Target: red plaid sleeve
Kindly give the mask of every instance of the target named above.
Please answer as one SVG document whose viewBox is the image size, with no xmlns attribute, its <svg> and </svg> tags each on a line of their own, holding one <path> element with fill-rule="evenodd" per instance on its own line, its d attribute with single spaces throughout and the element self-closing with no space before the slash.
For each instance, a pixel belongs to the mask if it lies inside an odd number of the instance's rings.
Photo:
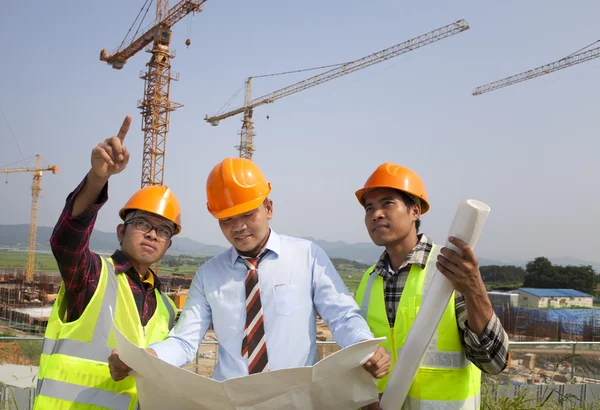
<svg viewBox="0 0 600 410">
<path fill-rule="evenodd" d="M 104 187 L 95 203 L 77 217 L 71 217 L 74 200 L 86 182 L 87 175 L 74 191 L 67 197 L 65 206 L 50 238 L 50 245 L 58 266 L 67 291 L 67 320 L 74 320 L 80 316 L 96 288 L 101 268 L 100 256 L 89 250 L 89 240 L 93 230 L 98 211 L 108 199 L 108 182 Z"/>
</svg>

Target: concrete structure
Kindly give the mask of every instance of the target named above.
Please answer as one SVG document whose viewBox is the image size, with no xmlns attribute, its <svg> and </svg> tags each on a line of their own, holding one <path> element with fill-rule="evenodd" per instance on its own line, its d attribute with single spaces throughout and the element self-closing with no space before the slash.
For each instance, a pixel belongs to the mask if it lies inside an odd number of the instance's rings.
<svg viewBox="0 0 600 410">
<path fill-rule="evenodd" d="M 176 292 L 174 298 L 174 302 L 177 308 L 179 309 L 183 309 L 186 300 L 188 295 L 188 291 L 187 289 L 185 290 L 180 290 Z"/>
<path fill-rule="evenodd" d="M 516 291 L 519 296 L 518 306 L 523 307 L 527 307 L 539 309 L 548 308 L 593 308 L 593 299 L 592 295 L 571 289 L 551 289 L 529 288 L 520 288 Z"/>
<path fill-rule="evenodd" d="M 533 371 L 535 367 L 536 361 L 536 357 L 535 353 L 527 353 L 529 354 L 525 354 L 522 363 L 523 366 Z"/>
<path fill-rule="evenodd" d="M 9 364 L 4 364 L 0 366 L 0 402 L 3 409 L 20 409 L 28 410 L 32 408 L 35 395 L 35 391 L 37 380 L 38 366 L 24 366 Z"/>
</svg>

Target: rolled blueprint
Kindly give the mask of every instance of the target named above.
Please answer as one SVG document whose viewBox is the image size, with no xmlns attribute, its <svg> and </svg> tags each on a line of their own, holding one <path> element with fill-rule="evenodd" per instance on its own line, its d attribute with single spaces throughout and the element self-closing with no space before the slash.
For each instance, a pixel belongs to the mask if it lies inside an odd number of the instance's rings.
<svg viewBox="0 0 600 410">
<path fill-rule="evenodd" d="M 400 409 L 405 400 L 424 355 L 446 308 L 453 291 L 452 283 L 442 274 L 436 270 L 416 317 L 410 330 L 400 355 L 390 377 L 380 402 L 381 410 L 396 410 Z M 479 201 L 470 199 L 461 201 L 450 227 L 448 237 L 453 236 L 466 242 L 470 247 L 474 248 L 490 210 L 489 206 Z M 462 256 L 460 250 L 447 241 L 445 246 Z"/>
</svg>

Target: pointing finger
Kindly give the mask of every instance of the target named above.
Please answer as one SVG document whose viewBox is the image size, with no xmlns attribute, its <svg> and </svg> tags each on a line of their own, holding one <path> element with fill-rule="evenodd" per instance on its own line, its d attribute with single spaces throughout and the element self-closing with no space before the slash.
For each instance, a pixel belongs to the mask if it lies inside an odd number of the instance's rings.
<svg viewBox="0 0 600 410">
<path fill-rule="evenodd" d="M 130 157 L 130 153 L 124 145 L 122 148 L 123 161 L 126 162 L 128 161 Z"/>
<path fill-rule="evenodd" d="M 96 147 L 93 153 L 93 157 L 98 158 L 102 158 L 105 162 L 111 166 L 115 165 L 111 157 L 106 151 L 105 149 L 100 147 Z"/>
<path fill-rule="evenodd" d="M 129 130 L 131 123 L 131 116 L 127 115 L 124 120 L 118 133 L 117 136 L 121 141 L 122 142 L 125 138 Z"/>
<path fill-rule="evenodd" d="M 106 140 L 106 143 L 111 147 L 112 151 L 112 157 L 117 161 L 122 161 L 124 158 L 123 154 L 123 150 L 122 139 L 121 139 L 117 137 L 113 137 Z"/>
<path fill-rule="evenodd" d="M 106 141 L 101 147 L 110 157 L 113 164 L 117 161 L 117 158 L 118 154 L 111 144 L 110 140 L 106 140 Z"/>
</svg>

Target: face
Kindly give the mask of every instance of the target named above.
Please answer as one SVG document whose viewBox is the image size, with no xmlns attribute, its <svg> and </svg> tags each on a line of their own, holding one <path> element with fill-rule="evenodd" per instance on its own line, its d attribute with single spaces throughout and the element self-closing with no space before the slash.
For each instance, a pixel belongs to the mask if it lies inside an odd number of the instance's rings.
<svg viewBox="0 0 600 410">
<path fill-rule="evenodd" d="M 415 222 L 420 218 L 420 207 L 417 205 L 407 208 L 400 193 L 394 189 L 384 188 L 377 188 L 368 192 L 365 197 L 365 224 L 371 238 L 374 243 L 379 246 L 387 246 L 402 242 L 409 236 L 415 227 Z"/>
<path fill-rule="evenodd" d="M 118 238 L 121 244 L 121 249 L 128 257 L 133 262 L 150 265 L 160 260 L 171 245 L 171 240 L 168 234 L 172 235 L 173 229 L 173 225 L 167 220 L 159 216 L 147 213 L 138 212 L 135 217 L 125 223 L 118 226 L 117 231 Z M 149 229 L 149 232 L 143 232 Z"/>
<path fill-rule="evenodd" d="M 273 211 L 273 200 L 267 199 L 257 208 L 249 212 L 224 219 L 219 220 L 220 227 L 224 235 L 231 245 L 236 248 L 241 255 L 248 256 L 256 256 L 260 251 L 264 245 L 268 237 L 269 231 L 269 221 L 272 217 Z"/>
</svg>

